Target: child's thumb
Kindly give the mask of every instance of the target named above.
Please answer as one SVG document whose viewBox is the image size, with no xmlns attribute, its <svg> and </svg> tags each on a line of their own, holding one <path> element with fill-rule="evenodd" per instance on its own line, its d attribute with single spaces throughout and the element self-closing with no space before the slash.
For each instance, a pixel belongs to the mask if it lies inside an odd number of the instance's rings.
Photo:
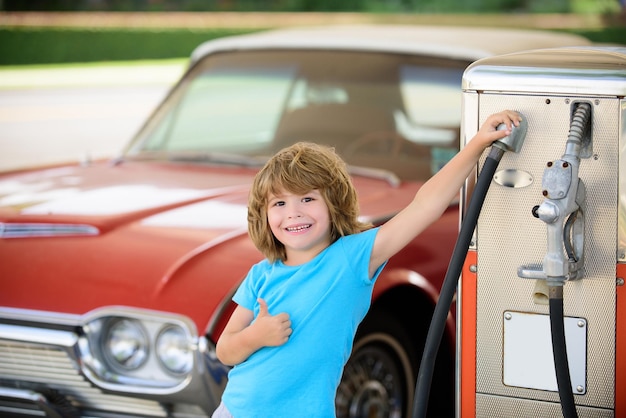
<svg viewBox="0 0 626 418">
<path fill-rule="evenodd" d="M 269 315 L 267 303 L 261 298 L 258 298 L 257 301 L 259 304 L 259 314 L 260 316 L 264 316 Z"/>
</svg>

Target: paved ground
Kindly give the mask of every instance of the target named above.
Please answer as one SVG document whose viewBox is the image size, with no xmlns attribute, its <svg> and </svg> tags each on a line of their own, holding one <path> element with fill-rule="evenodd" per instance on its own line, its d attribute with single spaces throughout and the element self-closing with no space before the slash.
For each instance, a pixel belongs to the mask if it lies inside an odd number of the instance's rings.
<svg viewBox="0 0 626 418">
<path fill-rule="evenodd" d="M 173 61 L 79 66 L 64 66 L 0 69 L 0 172 L 28 167 L 47 165 L 90 158 L 111 157 L 120 151 L 182 73 L 186 64 L 186 59 Z"/>
<path fill-rule="evenodd" d="M 367 23 L 417 24 L 426 25 L 483 26 L 547 29 L 580 28 L 601 28 L 607 25 L 603 15 L 591 14 L 472 14 L 412 14 L 325 13 L 309 12 L 296 13 L 280 12 L 273 13 L 233 12 L 184 12 L 150 13 L 133 12 L 125 13 L 100 12 L 94 13 L 83 12 L 60 13 L 55 12 L 41 13 L 0 13 L 0 26 L 53 26 L 76 27 L 140 27 L 175 28 L 257 28 L 330 24 Z"/>
<path fill-rule="evenodd" d="M 64 65 L 9 67 L 0 67 L 0 90 L 13 89 L 22 89 L 43 88 L 65 86 L 89 86 L 141 84 L 170 84 L 179 78 L 182 73 L 187 62 L 186 58 L 173 60 L 91 64 L 83 65 Z"/>
</svg>

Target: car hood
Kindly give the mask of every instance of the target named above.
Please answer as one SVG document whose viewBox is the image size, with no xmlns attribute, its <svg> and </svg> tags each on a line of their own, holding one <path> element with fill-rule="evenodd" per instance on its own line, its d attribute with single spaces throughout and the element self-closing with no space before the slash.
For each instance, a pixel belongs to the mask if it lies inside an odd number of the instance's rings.
<svg viewBox="0 0 626 418">
<path fill-rule="evenodd" d="M 103 306 L 121 305 L 183 313 L 195 320 L 200 328 L 211 320 L 207 316 L 228 299 L 251 265 L 262 258 L 247 235 L 247 193 L 256 168 L 215 167 L 138 162 L 126 162 L 118 165 L 101 163 L 86 167 L 72 166 L 0 176 L 0 273 L 1 281 L 0 306 L 82 314 Z M 390 203 L 397 200 L 398 206 L 408 204 L 397 196 L 407 196 L 406 186 L 393 187 L 381 180 L 361 178 L 354 180 L 361 197 L 362 212 L 368 219 L 381 219 L 389 215 Z"/>
<path fill-rule="evenodd" d="M 249 242 L 246 225 L 248 185 L 255 172 L 251 170 L 223 168 L 217 170 L 170 166 L 158 163 L 125 163 L 117 166 L 98 164 L 88 167 L 63 167 L 0 177 L 0 274 L 1 280 L 0 305 L 21 308 L 73 313 L 83 313 L 105 305 L 123 305 L 175 311 L 198 317 L 185 308 L 198 292 L 215 304 L 237 284 L 211 279 L 211 265 L 216 269 L 225 245 L 237 245 L 244 260 L 260 260 L 260 255 Z M 206 279 L 202 281 L 196 279 L 200 275 Z"/>
<path fill-rule="evenodd" d="M 0 177 L 0 220 L 12 222 L 69 222 L 86 221 L 105 232 L 123 220 L 130 218 L 141 218 L 195 202 L 219 198 L 220 196 L 245 193 L 253 173 L 245 170 L 220 170 L 218 175 L 211 175 L 210 171 L 171 167 L 157 163 L 140 164 L 126 163 L 118 165 L 101 163 L 89 167 L 69 166 L 27 172 Z M 245 206 L 245 197 L 236 203 Z"/>
</svg>

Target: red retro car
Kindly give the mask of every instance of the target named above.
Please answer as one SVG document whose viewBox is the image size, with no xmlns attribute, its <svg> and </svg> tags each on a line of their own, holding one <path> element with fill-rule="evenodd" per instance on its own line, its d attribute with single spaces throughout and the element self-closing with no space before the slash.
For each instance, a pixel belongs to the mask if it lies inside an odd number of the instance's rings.
<svg viewBox="0 0 626 418">
<path fill-rule="evenodd" d="M 214 345 L 233 308 L 231 297 L 252 264 L 263 258 L 246 235 L 247 194 L 252 177 L 271 154 L 294 141 L 315 141 L 333 145 L 349 164 L 360 197 L 361 217 L 381 225 L 410 201 L 421 185 L 458 150 L 461 112 L 460 79 L 465 68 L 477 58 L 521 49 L 588 44 L 587 40 L 569 35 L 488 29 L 381 26 L 355 26 L 281 30 L 209 41 L 193 51 L 188 70 L 144 125 L 120 157 L 107 161 L 1 174 L 0 179 L 0 415 L 64 417 L 208 417 L 218 403 L 229 370 L 216 359 Z M 408 417 L 423 343 L 458 231 L 458 205 L 453 205 L 436 223 L 390 261 L 376 284 L 370 311 L 360 328 L 336 398 L 337 417 Z M 439 357 L 430 406 L 433 416 L 451 416 L 454 410 L 454 321 L 452 313 Z"/>
</svg>

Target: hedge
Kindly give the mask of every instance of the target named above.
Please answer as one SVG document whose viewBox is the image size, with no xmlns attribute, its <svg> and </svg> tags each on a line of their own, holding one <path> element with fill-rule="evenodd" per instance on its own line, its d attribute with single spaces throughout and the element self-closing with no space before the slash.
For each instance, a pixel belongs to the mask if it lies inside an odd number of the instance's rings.
<svg viewBox="0 0 626 418">
<path fill-rule="evenodd" d="M 225 36 L 257 31 L 250 29 L 214 29 L 198 30 L 176 29 L 167 30 L 135 29 L 75 29 L 15 27 L 0 27 L 0 65 L 48 64 L 105 61 L 132 60 L 175 58 L 188 57 L 192 50 L 202 42 L 208 40 Z"/>
<path fill-rule="evenodd" d="M 0 27 L 0 65 L 54 64 L 66 63 L 177 58 L 187 57 L 195 47 L 204 41 L 230 35 L 254 32 L 264 29 L 176 29 L 158 30 L 146 28 L 130 29 L 116 29 L 100 28 L 92 29 L 72 28 Z M 566 31 L 579 34 L 595 42 L 624 44 L 626 40 L 626 26 L 594 30 L 584 29 Z"/>
</svg>

